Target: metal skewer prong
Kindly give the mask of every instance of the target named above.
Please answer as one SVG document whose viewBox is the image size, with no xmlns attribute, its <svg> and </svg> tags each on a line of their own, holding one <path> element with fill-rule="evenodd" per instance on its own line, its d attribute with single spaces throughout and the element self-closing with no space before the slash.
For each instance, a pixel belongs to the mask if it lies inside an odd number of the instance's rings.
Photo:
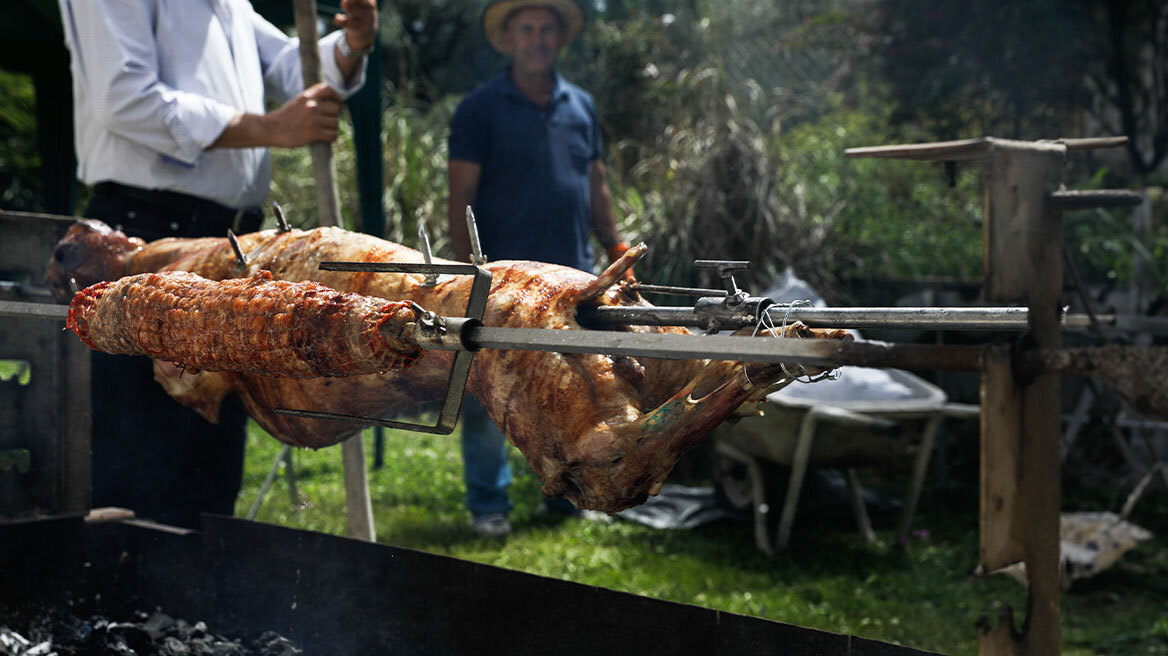
<svg viewBox="0 0 1168 656">
<path fill-rule="evenodd" d="M 277 202 L 273 201 L 273 209 L 275 217 L 277 221 L 278 233 L 283 233 L 290 232 L 292 228 L 285 218 L 281 208 Z"/>
<path fill-rule="evenodd" d="M 418 234 L 422 249 L 424 260 L 427 265 L 432 264 L 432 256 L 431 247 L 426 226 L 424 221 L 420 221 L 418 225 Z M 437 273 L 427 273 L 421 286 L 430 287 L 436 285 L 438 278 Z"/>
<path fill-rule="evenodd" d="M 472 258 L 471 263 L 477 266 L 482 266 L 486 264 L 487 260 L 482 251 L 476 224 L 474 213 L 470 205 L 466 206 L 466 219 L 469 236 L 471 244 L 471 252 Z"/>
<path fill-rule="evenodd" d="M 243 253 L 240 245 L 236 236 L 232 230 L 228 228 L 227 233 L 227 237 L 235 255 L 236 263 L 241 267 L 245 268 L 249 265 L 247 259 Z"/>
</svg>

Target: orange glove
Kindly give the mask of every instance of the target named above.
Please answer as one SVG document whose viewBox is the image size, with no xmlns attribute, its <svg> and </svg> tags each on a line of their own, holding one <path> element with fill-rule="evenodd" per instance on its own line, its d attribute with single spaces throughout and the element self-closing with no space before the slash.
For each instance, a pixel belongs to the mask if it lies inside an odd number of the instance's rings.
<svg viewBox="0 0 1168 656">
<path fill-rule="evenodd" d="M 628 251 L 631 247 L 629 243 L 621 241 L 608 248 L 607 253 L 611 264 L 615 262 Z M 624 272 L 623 278 L 630 282 L 636 281 L 631 267 Z"/>
</svg>

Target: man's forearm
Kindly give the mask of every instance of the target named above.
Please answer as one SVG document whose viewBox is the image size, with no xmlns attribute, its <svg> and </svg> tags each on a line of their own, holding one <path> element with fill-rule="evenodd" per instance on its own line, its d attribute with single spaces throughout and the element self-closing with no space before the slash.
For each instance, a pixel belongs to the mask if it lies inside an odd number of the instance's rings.
<svg viewBox="0 0 1168 656">
<path fill-rule="evenodd" d="M 446 206 L 446 227 L 450 234 L 450 245 L 454 252 L 454 259 L 461 261 L 471 261 L 471 230 L 466 225 L 466 205 L 471 204 L 471 197 L 467 195 L 465 189 L 459 189 L 456 183 L 450 190 L 450 202 Z"/>
<path fill-rule="evenodd" d="M 472 204 L 476 195 L 481 174 L 481 166 L 473 162 L 451 158 L 448 163 L 448 206 L 447 210 L 448 228 L 455 259 L 459 261 L 470 261 L 471 249 L 469 229 L 466 222 L 466 208 Z"/>
<path fill-rule="evenodd" d="M 470 261 L 471 247 L 468 227 L 466 221 L 466 208 L 470 200 L 459 193 L 451 193 L 448 208 L 448 231 L 455 260 L 462 262 Z"/>
<path fill-rule="evenodd" d="M 313 86 L 299 94 L 283 106 L 269 113 L 261 115 L 237 111 L 209 148 L 236 148 L 271 147 L 294 148 L 320 141 L 332 143 L 336 139 L 341 105 L 339 95 L 328 85 L 322 83 Z"/>
<path fill-rule="evenodd" d="M 599 161 L 595 161 L 590 176 L 590 196 L 592 227 L 594 233 L 600 243 L 607 251 L 620 242 L 620 237 L 616 227 L 611 194 L 605 178 L 605 169 Z"/>
<path fill-rule="evenodd" d="M 606 204 L 594 204 L 592 212 L 593 232 L 602 246 L 607 250 L 621 241 L 616 225 L 610 201 Z"/>
<path fill-rule="evenodd" d="M 271 145 L 272 140 L 269 122 L 266 115 L 252 114 L 241 111 L 234 117 L 216 140 L 211 144 L 210 148 L 239 148 L 262 147 Z"/>
</svg>

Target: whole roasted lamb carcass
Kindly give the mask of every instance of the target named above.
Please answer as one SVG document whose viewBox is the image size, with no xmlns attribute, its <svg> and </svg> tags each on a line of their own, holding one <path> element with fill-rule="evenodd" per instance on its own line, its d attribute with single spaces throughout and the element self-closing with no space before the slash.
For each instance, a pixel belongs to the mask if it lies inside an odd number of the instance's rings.
<svg viewBox="0 0 1168 656">
<path fill-rule="evenodd" d="M 635 505 L 657 492 L 679 457 L 746 401 L 757 400 L 786 380 L 779 365 L 697 360 L 683 361 L 597 355 L 485 349 L 476 354 L 467 388 L 538 473 L 545 494 L 566 497 L 579 507 L 613 512 Z M 243 288 L 267 280 L 266 271 L 277 281 L 313 281 L 333 290 L 397 302 L 412 302 L 438 315 L 460 316 L 466 308 L 471 280 L 466 276 L 445 277 L 427 287 L 421 274 L 320 271 L 322 261 L 423 262 L 422 254 L 404 246 L 336 228 L 259 232 L 238 237 L 248 265 L 239 265 L 227 238 L 164 239 L 146 244 L 93 220 L 75 224 L 53 253 L 48 282 L 63 298 L 91 284 L 149 272 L 185 271 Z M 281 407 L 387 417 L 441 397 L 453 354 L 431 350 L 412 366 L 402 371 L 335 377 L 277 377 L 232 371 L 184 371 L 157 355 L 155 375 L 171 396 L 214 422 L 224 395 L 237 392 L 252 416 L 271 434 L 287 444 L 314 447 L 333 445 L 359 430 L 355 424 L 290 417 L 272 412 Z M 489 326 L 578 330 L 577 313 L 582 306 L 646 304 L 617 282 L 645 249 L 635 248 L 598 277 L 563 266 L 527 261 L 500 261 L 486 265 L 493 278 L 483 322 Z M 848 338 L 846 332 L 812 330 L 797 324 L 786 328 L 789 337 Z M 626 327 L 635 332 L 687 332 L 684 328 Z M 225 315 L 224 330 L 238 330 L 240 324 Z"/>
</svg>

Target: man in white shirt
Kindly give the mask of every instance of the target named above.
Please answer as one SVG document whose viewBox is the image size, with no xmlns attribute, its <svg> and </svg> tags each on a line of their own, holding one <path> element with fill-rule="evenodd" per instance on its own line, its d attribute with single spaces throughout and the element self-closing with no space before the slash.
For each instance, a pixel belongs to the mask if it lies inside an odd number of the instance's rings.
<svg viewBox="0 0 1168 656">
<path fill-rule="evenodd" d="M 95 191 L 84 215 L 105 221 L 131 235 L 150 240 L 170 236 L 224 236 L 229 228 L 241 234 L 259 229 L 270 182 L 269 147 L 296 147 L 336 139 L 341 100 L 364 84 L 365 54 L 372 49 L 377 33 L 377 0 L 342 0 L 336 22 L 342 29 L 319 39 L 323 83 L 304 90 L 297 42 L 258 15 L 247 0 L 58 0 L 72 65 L 78 177 Z M 118 505 L 166 523 L 197 528 L 201 511 L 231 515 L 241 483 L 246 416 L 238 403 L 226 405 L 216 426 L 171 400 L 154 381 L 149 359 L 95 354 L 93 360 L 93 506 Z M 266 113 L 265 102 L 284 103 L 277 109 Z"/>
</svg>

